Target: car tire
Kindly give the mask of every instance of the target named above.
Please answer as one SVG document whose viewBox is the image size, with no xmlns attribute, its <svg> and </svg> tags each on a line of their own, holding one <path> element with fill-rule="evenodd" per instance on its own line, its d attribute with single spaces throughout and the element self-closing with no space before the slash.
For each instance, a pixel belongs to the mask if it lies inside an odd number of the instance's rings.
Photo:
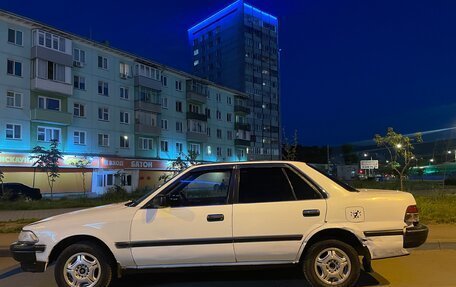
<svg viewBox="0 0 456 287">
<path fill-rule="evenodd" d="M 111 283 L 113 270 L 112 263 L 102 250 L 102 249 L 95 244 L 87 241 L 73 244 L 64 249 L 57 259 L 55 266 L 54 276 L 58 286 L 61 287 L 83 286 L 98 287 L 106 287 Z M 78 285 L 77 283 L 83 283 Z"/>
<path fill-rule="evenodd" d="M 357 251 L 351 246 L 339 240 L 326 240 L 314 243 L 307 251 L 303 259 L 302 266 L 304 274 L 307 280 L 312 286 L 329 287 L 352 287 L 357 283 L 360 273 L 360 263 Z"/>
</svg>

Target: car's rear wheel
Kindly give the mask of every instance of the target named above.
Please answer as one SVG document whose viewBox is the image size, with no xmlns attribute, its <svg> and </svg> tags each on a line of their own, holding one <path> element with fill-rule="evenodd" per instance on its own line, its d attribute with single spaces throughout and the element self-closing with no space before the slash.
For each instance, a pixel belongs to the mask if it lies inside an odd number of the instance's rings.
<svg viewBox="0 0 456 287">
<path fill-rule="evenodd" d="M 307 250 L 303 262 L 303 270 L 306 278 L 313 286 L 330 287 L 328 286 L 347 287 L 354 286 L 359 278 L 360 272 L 360 264 L 357 251 L 351 246 L 338 240 L 325 240 L 314 244 Z"/>
<path fill-rule="evenodd" d="M 91 242 L 82 242 L 68 246 L 62 253 L 61 253 L 56 262 L 54 276 L 59 287 L 104 287 L 109 285 L 112 279 L 112 266 L 110 260 L 105 256 L 100 248 Z"/>
</svg>

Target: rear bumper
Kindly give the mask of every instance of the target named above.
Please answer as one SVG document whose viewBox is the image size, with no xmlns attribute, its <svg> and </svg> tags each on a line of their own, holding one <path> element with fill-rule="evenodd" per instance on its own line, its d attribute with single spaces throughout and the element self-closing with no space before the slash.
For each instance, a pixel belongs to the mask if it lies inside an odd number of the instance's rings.
<svg viewBox="0 0 456 287">
<path fill-rule="evenodd" d="M 46 262 L 40 262 L 36 260 L 36 252 L 42 252 L 46 249 L 45 245 L 39 245 L 16 242 L 9 246 L 13 258 L 17 261 L 20 262 L 22 270 L 28 272 L 44 272 L 46 268 Z"/>
<path fill-rule="evenodd" d="M 429 230 L 427 226 L 420 224 L 416 226 L 406 228 L 404 235 L 404 240 L 403 247 L 406 248 L 413 248 L 418 247 L 425 243 L 426 240 L 428 236 Z"/>
</svg>

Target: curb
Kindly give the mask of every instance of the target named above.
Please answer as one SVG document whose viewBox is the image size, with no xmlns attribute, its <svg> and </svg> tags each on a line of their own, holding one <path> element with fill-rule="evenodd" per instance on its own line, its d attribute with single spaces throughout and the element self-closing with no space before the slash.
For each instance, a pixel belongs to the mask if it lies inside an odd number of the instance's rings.
<svg viewBox="0 0 456 287">
<path fill-rule="evenodd" d="M 456 250 L 456 242 L 442 242 L 438 241 L 436 242 L 432 242 L 426 243 L 419 247 L 413 250 Z M 0 258 L 3 257 L 11 257 L 11 252 L 10 254 L 9 246 L 0 246 Z"/>
</svg>

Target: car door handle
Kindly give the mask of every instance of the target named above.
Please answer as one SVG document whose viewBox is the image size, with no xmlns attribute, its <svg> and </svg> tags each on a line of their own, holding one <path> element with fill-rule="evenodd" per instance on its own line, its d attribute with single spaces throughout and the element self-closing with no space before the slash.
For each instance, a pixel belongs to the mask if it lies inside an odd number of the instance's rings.
<svg viewBox="0 0 456 287">
<path fill-rule="evenodd" d="M 310 209 L 306 210 L 303 210 L 303 216 L 306 217 L 315 217 L 320 216 L 320 210 L 318 209 Z"/>
<path fill-rule="evenodd" d="M 224 219 L 224 215 L 222 214 L 211 214 L 207 215 L 207 221 L 210 222 L 223 221 Z"/>
</svg>

